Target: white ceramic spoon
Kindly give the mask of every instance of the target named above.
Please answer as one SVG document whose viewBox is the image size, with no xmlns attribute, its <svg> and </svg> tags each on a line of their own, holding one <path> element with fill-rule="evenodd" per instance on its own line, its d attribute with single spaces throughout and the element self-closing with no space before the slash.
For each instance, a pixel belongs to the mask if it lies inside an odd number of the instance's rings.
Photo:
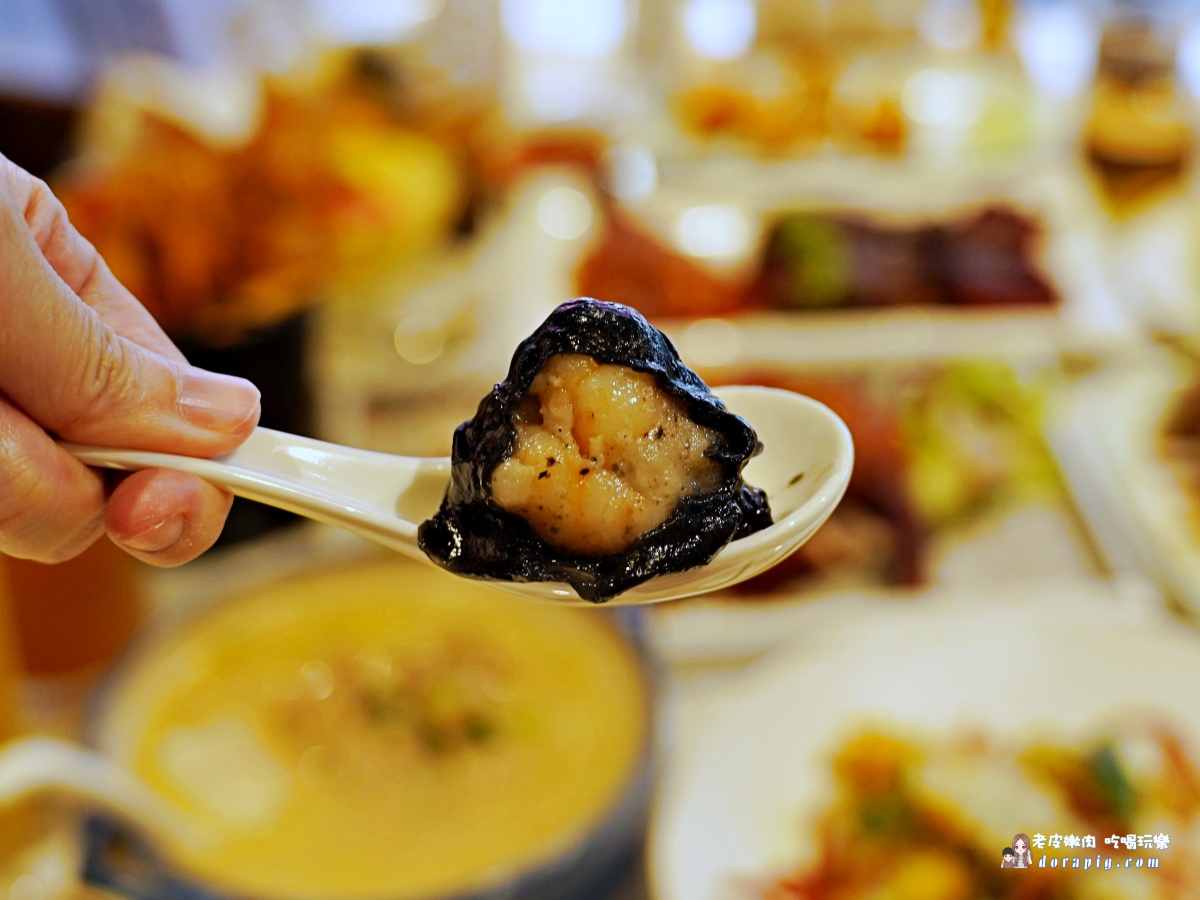
<svg viewBox="0 0 1200 900">
<path fill-rule="evenodd" d="M 216 838 L 213 832 L 166 801 L 135 774 L 101 754 L 80 745 L 48 737 L 26 737 L 0 745 L 0 810 L 27 798 L 47 794 L 58 798 L 75 800 L 90 809 L 102 809 L 137 827 L 145 834 L 178 850 L 202 851 Z"/>
<path fill-rule="evenodd" d="M 437 511 L 449 480 L 450 460 L 443 458 L 411 458 L 360 450 L 259 428 L 234 453 L 213 460 L 158 453 L 68 444 L 62 445 L 87 465 L 129 470 L 162 467 L 190 472 L 241 496 L 347 529 L 414 558 L 429 561 L 417 543 L 417 526 Z M 773 526 L 728 544 L 704 567 L 654 578 L 608 601 L 610 605 L 636 604 L 681 598 L 731 586 L 769 568 L 803 544 L 828 518 L 846 490 L 853 464 L 853 444 L 846 426 L 830 409 L 812 399 L 788 391 L 754 386 L 729 386 L 714 391 L 730 410 L 748 420 L 764 445 L 764 452 L 749 462 L 744 471 L 745 481 L 767 491 L 774 522 Z M 496 582 L 497 587 L 544 600 L 587 605 L 567 584 L 548 582 Z"/>
</svg>

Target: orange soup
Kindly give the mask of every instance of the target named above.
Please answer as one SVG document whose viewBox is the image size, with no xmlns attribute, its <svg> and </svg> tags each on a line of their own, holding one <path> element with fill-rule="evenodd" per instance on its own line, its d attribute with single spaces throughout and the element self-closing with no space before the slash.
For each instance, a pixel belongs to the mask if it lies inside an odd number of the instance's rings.
<svg viewBox="0 0 1200 900">
<path fill-rule="evenodd" d="M 283 583 L 224 604 L 142 655 L 116 689 L 105 717 L 102 743 L 160 792 L 212 831 L 214 842 L 201 852 L 166 848 L 179 867 L 212 886 L 235 893 L 273 897 L 432 898 L 495 882 L 550 859 L 588 834 L 622 796 L 639 764 L 647 733 L 647 695 L 639 663 L 629 647 L 596 611 L 557 608 L 524 601 L 416 563 L 403 563 L 328 573 Z"/>
</svg>

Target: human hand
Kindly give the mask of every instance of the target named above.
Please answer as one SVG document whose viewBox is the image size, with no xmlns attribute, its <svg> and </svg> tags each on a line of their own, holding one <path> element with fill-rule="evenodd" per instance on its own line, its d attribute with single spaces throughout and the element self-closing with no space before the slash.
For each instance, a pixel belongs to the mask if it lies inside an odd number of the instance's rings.
<svg viewBox="0 0 1200 900">
<path fill-rule="evenodd" d="M 259 392 L 250 382 L 193 368 L 137 300 L 116 280 L 99 254 L 70 224 L 64 209 L 46 185 L 0 155 L 0 553 L 47 562 L 61 561 L 82 552 L 103 532 L 137 558 L 156 565 L 176 565 L 194 558 L 212 545 L 222 528 L 232 496 L 192 476 L 164 469 L 141 470 L 121 479 L 106 497 L 106 479 L 56 446 L 55 437 L 77 442 L 209 457 L 231 451 L 251 433 L 259 418 Z"/>
</svg>

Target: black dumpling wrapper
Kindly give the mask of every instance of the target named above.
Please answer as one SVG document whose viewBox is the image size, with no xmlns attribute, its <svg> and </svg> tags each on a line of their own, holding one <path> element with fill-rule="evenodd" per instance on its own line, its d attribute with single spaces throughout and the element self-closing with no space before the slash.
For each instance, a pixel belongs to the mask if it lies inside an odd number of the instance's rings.
<svg viewBox="0 0 1200 900">
<path fill-rule="evenodd" d="M 450 483 L 438 513 L 419 526 L 419 546 L 435 563 L 457 574 L 473 578 L 525 582 L 566 582 L 585 600 L 601 603 L 651 578 L 704 565 L 729 542 L 769 526 L 772 520 L 765 492 L 745 484 L 740 476 L 745 463 L 763 449 L 750 425 L 730 411 L 681 360 L 670 340 L 630 307 L 584 298 L 561 304 L 534 333 L 517 347 L 506 379 L 481 401 L 475 416 L 455 429 Z M 715 431 L 718 436 L 705 455 L 722 464 L 725 474 L 717 491 L 683 497 L 664 523 L 634 540 L 624 551 L 607 555 L 579 555 L 557 550 L 541 539 L 523 517 L 499 507 L 491 498 L 490 482 L 494 469 L 514 452 L 517 434 L 511 421 L 536 376 L 555 355 L 582 354 L 601 364 L 616 364 L 654 376 L 658 388 L 680 400 L 692 420 Z"/>
</svg>

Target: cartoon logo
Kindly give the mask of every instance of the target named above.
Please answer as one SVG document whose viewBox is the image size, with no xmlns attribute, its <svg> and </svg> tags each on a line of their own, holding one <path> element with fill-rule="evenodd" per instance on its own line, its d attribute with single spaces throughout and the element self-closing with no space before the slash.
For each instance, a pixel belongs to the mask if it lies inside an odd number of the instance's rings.
<svg viewBox="0 0 1200 900">
<path fill-rule="evenodd" d="M 1015 868 L 1033 867 L 1033 858 L 1030 849 L 1030 843 L 1028 835 L 1024 833 L 1018 833 L 1013 837 L 1012 844 L 1012 849 L 1015 854 Z"/>
</svg>

